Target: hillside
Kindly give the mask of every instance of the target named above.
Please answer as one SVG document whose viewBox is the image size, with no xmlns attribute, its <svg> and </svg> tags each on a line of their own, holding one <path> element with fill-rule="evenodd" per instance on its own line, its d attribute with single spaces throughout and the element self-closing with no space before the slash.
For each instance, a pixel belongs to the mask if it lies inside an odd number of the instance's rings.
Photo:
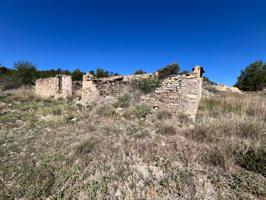
<svg viewBox="0 0 266 200">
<path fill-rule="evenodd" d="M 33 95 L 32 91 L 14 90 L 0 93 L 0 199 L 134 199 L 266 199 L 266 140 L 265 136 L 266 126 L 266 97 L 257 93 L 247 94 L 234 94 L 222 92 L 217 92 L 210 96 L 202 98 L 195 123 L 182 114 L 176 119 L 172 117 L 172 113 L 161 111 L 156 113 L 148 106 L 144 104 L 139 104 L 139 93 L 133 93 L 120 97 L 114 105 L 102 102 L 85 108 L 72 99 L 66 100 L 43 100 Z"/>
</svg>

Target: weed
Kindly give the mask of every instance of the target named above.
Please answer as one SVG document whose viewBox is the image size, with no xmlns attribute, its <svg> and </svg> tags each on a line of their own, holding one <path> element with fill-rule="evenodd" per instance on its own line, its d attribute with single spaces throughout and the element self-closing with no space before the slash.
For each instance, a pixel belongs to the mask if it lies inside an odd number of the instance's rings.
<svg viewBox="0 0 266 200">
<path fill-rule="evenodd" d="M 119 96 L 117 100 L 113 105 L 115 108 L 122 107 L 120 108 L 125 108 L 129 106 L 130 100 L 130 95 L 128 94 L 124 94 L 123 96 Z"/>
<path fill-rule="evenodd" d="M 258 180 L 258 178 L 251 174 L 246 171 L 241 170 L 234 174 L 233 174 L 231 182 L 232 184 L 230 185 L 232 189 L 233 189 L 240 192 L 241 193 L 248 193 L 256 195 L 260 199 L 265 199 L 266 195 L 266 188 L 265 181 L 262 181 Z"/>
<path fill-rule="evenodd" d="M 125 119 L 132 120 L 130 119 L 134 118 L 134 110 L 131 108 L 129 108 L 125 110 L 122 115 Z"/>
<path fill-rule="evenodd" d="M 235 133 L 237 135 L 240 137 L 247 138 L 253 138 L 255 139 L 260 137 L 263 133 L 264 128 L 263 124 L 257 121 L 251 120 L 247 121 L 240 121 L 237 125 Z"/>
<path fill-rule="evenodd" d="M 151 113 L 151 109 L 148 105 L 144 104 L 139 104 L 141 105 L 137 105 L 135 111 L 135 116 L 138 118 L 143 118 L 147 116 L 147 115 Z"/>
<path fill-rule="evenodd" d="M 158 88 L 160 85 L 160 80 L 156 78 L 149 78 L 145 79 L 137 80 L 133 81 L 134 86 L 135 84 L 136 89 L 140 90 L 141 91 L 146 94 L 149 93 L 154 92 L 156 88 Z"/>
<path fill-rule="evenodd" d="M 132 136 L 140 138 L 145 136 L 149 134 L 146 129 L 142 126 L 134 125 L 129 126 L 126 130 L 126 133 L 130 136 Z"/>
<path fill-rule="evenodd" d="M 250 171 L 256 172 L 261 174 L 266 177 L 266 152 L 265 148 L 261 147 L 260 147 L 256 149 L 250 149 L 244 153 L 237 153 L 236 158 L 237 156 L 237 161 L 236 161 L 238 165 Z"/>
<path fill-rule="evenodd" d="M 118 114 L 117 115 L 115 108 L 110 105 L 105 105 L 101 107 L 99 107 L 96 111 L 96 113 L 100 116 L 107 117 L 111 118 L 117 116 Z"/>
</svg>

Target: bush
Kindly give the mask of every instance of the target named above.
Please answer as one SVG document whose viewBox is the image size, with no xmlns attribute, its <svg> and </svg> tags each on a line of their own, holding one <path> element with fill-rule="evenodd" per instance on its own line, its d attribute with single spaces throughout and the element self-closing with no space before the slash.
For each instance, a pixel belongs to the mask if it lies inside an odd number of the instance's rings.
<svg viewBox="0 0 266 200">
<path fill-rule="evenodd" d="M 136 89 L 137 89 L 141 91 L 146 94 L 149 93 L 154 92 L 156 88 L 158 88 L 160 85 L 160 80 L 156 78 L 146 78 L 148 79 L 137 80 L 133 81 L 134 86 L 135 84 Z"/>
<path fill-rule="evenodd" d="M 263 147 L 259 147 L 257 150 L 250 149 L 246 152 L 242 154 L 238 153 L 236 154 L 237 160 L 238 161 L 236 161 L 238 165 L 250 171 L 256 172 L 261 174 L 266 177 L 266 151 Z"/>
<path fill-rule="evenodd" d="M 84 73 L 80 71 L 82 70 L 78 69 L 75 69 L 72 73 L 72 80 L 75 81 L 82 81 L 83 75 Z"/>
<path fill-rule="evenodd" d="M 100 78 L 109 77 L 110 76 L 110 72 L 101 68 L 97 68 L 96 71 L 95 76 L 96 78 Z"/>
<path fill-rule="evenodd" d="M 177 75 L 179 73 L 180 69 L 179 65 L 175 63 L 171 64 L 170 64 L 165 67 L 162 68 L 158 70 L 159 78 L 163 79 L 168 77 L 172 75 Z"/>
<path fill-rule="evenodd" d="M 0 89 L 5 90 L 13 89 L 18 88 L 22 85 L 22 83 L 21 79 L 18 79 L 16 75 L 16 74 L 12 73 L 14 74 L 9 74 L 1 75 L 0 78 Z"/>
<path fill-rule="evenodd" d="M 14 64 L 14 68 L 16 69 L 16 74 L 19 79 L 21 79 L 21 80 L 24 85 L 25 86 L 29 84 L 29 85 L 33 84 L 33 80 L 36 78 L 37 74 L 36 66 L 30 62 L 26 61 L 19 61 Z"/>
<path fill-rule="evenodd" d="M 145 74 L 147 72 L 144 72 L 144 71 L 140 69 L 140 70 L 135 71 L 134 74 L 134 75 Z"/>
<path fill-rule="evenodd" d="M 96 111 L 98 115 L 105 117 L 113 117 L 117 116 L 116 110 L 111 106 L 109 105 L 105 105 L 97 109 L 97 111 Z"/>
<path fill-rule="evenodd" d="M 129 106 L 130 100 L 130 95 L 128 94 L 124 94 L 123 96 L 119 96 L 117 100 L 113 105 L 115 108 L 122 107 L 120 108 L 125 108 Z"/>
<path fill-rule="evenodd" d="M 144 104 L 143 104 L 136 106 L 135 115 L 135 116 L 139 118 L 143 118 L 147 116 L 147 115 L 151 113 L 151 108 L 148 106 Z"/>
</svg>

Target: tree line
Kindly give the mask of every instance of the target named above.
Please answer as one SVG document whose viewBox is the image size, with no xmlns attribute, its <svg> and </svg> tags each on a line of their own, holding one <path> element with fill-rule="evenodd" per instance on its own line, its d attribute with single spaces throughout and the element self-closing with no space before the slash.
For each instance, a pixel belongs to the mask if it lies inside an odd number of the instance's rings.
<svg viewBox="0 0 266 200">
<path fill-rule="evenodd" d="M 0 88 L 6 90 L 6 89 L 10 89 L 17 88 L 23 86 L 25 87 L 29 85 L 34 85 L 36 79 L 53 77 L 59 74 L 62 74 L 72 76 L 72 80 L 75 81 L 81 81 L 83 76 L 85 73 L 83 72 L 78 68 L 72 71 L 67 70 L 63 70 L 59 68 L 58 69 L 42 70 L 38 70 L 36 66 L 36 65 L 31 62 L 27 61 L 19 61 L 14 64 L 14 65 L 13 69 L 3 66 L 0 63 Z M 111 76 L 115 75 L 119 75 L 117 73 L 109 72 L 109 71 L 102 68 L 97 68 L 96 71 L 91 70 L 90 73 L 94 74 L 95 77 L 99 78 Z"/>
<path fill-rule="evenodd" d="M 31 62 L 22 60 L 15 63 L 13 69 L 0 65 L 0 88 L 4 90 L 9 89 L 17 88 L 23 86 L 25 87 L 29 85 L 34 85 L 36 79 L 40 78 L 44 78 L 53 77 L 59 74 L 63 74 L 71 76 L 73 81 L 81 81 L 83 76 L 85 73 L 78 68 L 72 71 L 59 69 L 41 70 L 37 69 L 36 65 Z M 173 63 L 165 66 L 157 70 L 159 79 L 164 79 L 172 75 L 183 74 L 190 73 L 184 69 L 182 72 L 180 67 L 177 63 Z M 99 67 L 94 71 L 92 70 L 88 72 L 92 74 L 97 78 L 109 77 L 112 76 L 119 75 L 118 73 L 110 72 L 109 71 Z M 134 71 L 135 75 L 147 73 L 141 69 Z M 204 77 L 204 81 L 210 84 L 217 84 L 211 81 L 206 77 Z M 149 82 L 146 84 L 150 84 Z"/>
<path fill-rule="evenodd" d="M 72 76 L 72 81 L 81 81 L 83 76 L 85 73 L 78 68 L 72 71 L 59 69 L 41 70 L 37 69 L 36 65 L 31 62 L 22 60 L 15 63 L 13 69 L 0 65 L 0 86 L 3 90 L 17 88 L 22 86 L 26 87 L 28 85 L 34 85 L 36 79 L 40 78 L 44 78 L 53 77 L 59 74 L 63 74 Z M 159 78 L 164 78 L 174 74 L 180 74 L 180 68 L 178 64 L 174 63 L 161 68 L 158 70 Z M 92 70 L 88 72 L 92 74 L 97 78 L 109 77 L 112 76 L 119 75 L 118 73 L 110 72 L 102 68 L 98 68 L 94 71 Z M 141 70 L 136 70 L 134 74 L 143 74 L 147 73 L 140 69 Z"/>
</svg>

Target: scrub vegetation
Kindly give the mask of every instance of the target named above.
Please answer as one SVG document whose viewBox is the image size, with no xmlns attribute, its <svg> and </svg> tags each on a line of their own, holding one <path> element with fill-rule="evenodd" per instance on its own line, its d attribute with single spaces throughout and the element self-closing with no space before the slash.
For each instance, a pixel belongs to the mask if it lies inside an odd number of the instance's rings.
<svg viewBox="0 0 266 200">
<path fill-rule="evenodd" d="M 266 140 L 265 136 L 266 116 L 266 101 L 265 95 L 257 93 L 239 95 L 219 92 L 202 99 L 195 123 L 184 117 L 180 117 L 180 123 L 169 111 L 157 111 L 144 104 L 140 104 L 133 99 L 134 94 L 126 94 L 120 97 L 113 103 L 99 103 L 90 107 L 84 107 L 72 100 L 59 100 L 41 99 L 33 95 L 31 90 L 10 90 L 0 93 L 0 199 L 134 199 L 266 199 Z"/>
</svg>

